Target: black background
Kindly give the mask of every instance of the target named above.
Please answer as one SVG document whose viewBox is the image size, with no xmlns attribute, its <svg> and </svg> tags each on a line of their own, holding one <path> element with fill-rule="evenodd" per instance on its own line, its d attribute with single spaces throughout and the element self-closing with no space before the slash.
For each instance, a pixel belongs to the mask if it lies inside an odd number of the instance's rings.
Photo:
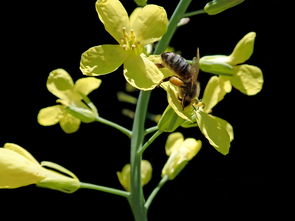
<svg viewBox="0 0 295 221">
<path fill-rule="evenodd" d="M 288 110 L 280 94 L 283 82 L 282 63 L 278 60 L 284 48 L 281 44 L 283 18 L 278 14 L 283 6 L 273 1 L 246 1 L 242 4 L 216 16 L 199 15 L 191 18 L 189 25 L 179 28 L 170 44 L 187 59 L 191 59 L 199 46 L 201 55 L 230 54 L 234 46 L 246 33 L 254 30 L 257 34 L 254 54 L 247 63 L 260 67 L 264 73 L 265 83 L 262 91 L 257 96 L 246 96 L 234 89 L 214 110 L 214 114 L 230 122 L 234 126 L 235 139 L 227 156 L 221 155 L 211 147 L 196 128 L 185 130 L 185 136 L 191 136 L 203 141 L 202 150 L 173 182 L 168 182 L 155 199 L 149 210 L 149 220 L 209 220 L 214 217 L 239 219 L 243 217 L 264 217 L 277 214 L 283 215 L 289 209 L 277 210 L 289 197 L 286 188 L 290 176 L 283 173 L 288 167 L 287 153 L 291 147 L 283 144 L 284 139 L 282 135 L 285 131 L 282 109 L 287 116 Z M 70 135 L 63 133 L 59 126 L 45 127 L 39 126 L 36 119 L 39 109 L 55 104 L 56 98 L 46 90 L 46 82 L 49 72 L 57 68 L 65 68 L 75 80 L 83 76 L 79 69 L 80 54 L 94 45 L 116 43 L 106 31 L 97 16 L 94 5 L 95 0 L 53 1 L 12 1 L 1 6 L 1 39 L 1 73 L 0 82 L 1 106 L 0 145 L 9 142 L 17 143 L 28 150 L 40 161 L 47 160 L 60 164 L 74 172 L 81 181 L 120 188 L 116 173 L 129 161 L 129 139 L 114 129 L 98 123 L 82 124 L 78 132 Z M 127 201 L 120 197 L 89 190 L 80 190 L 71 195 L 32 186 L 11 190 L 0 190 L 0 208 L 1 216 L 39 220 L 44 217 L 59 220 L 61 216 L 69 219 L 82 216 L 84 220 L 132 220 L 132 214 Z M 101 116 L 130 128 L 133 122 L 121 114 L 121 108 L 133 108 L 133 106 L 118 102 L 116 96 L 117 91 L 124 90 L 125 82 L 121 67 L 117 72 L 101 77 L 103 82 L 100 88 L 89 95 L 96 105 Z M 152 163 L 154 170 L 153 179 L 145 188 L 146 194 L 150 193 L 160 179 L 161 170 L 167 158 L 164 151 L 164 144 L 168 134 L 163 134 L 145 153 L 144 157 Z M 152 94 L 149 109 L 150 113 L 162 113 L 167 104 L 165 92 L 157 88 Z M 165 6 L 170 17 L 178 1 L 149 1 L 153 3 Z M 189 11 L 201 9 L 206 1 L 193 1 Z M 122 1 L 130 14 L 136 5 L 131 1 Z M 205 85 L 211 74 L 206 73 L 200 73 L 201 85 Z"/>
</svg>

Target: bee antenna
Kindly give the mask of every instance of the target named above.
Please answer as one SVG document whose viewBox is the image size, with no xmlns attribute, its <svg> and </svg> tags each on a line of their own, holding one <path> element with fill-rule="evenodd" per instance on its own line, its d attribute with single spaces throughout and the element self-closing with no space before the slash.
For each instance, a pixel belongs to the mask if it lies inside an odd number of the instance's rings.
<svg viewBox="0 0 295 221">
<path fill-rule="evenodd" d="M 196 57 L 198 61 L 200 58 L 199 48 L 197 48 L 197 54 L 196 52 L 197 56 L 198 57 Z"/>
</svg>

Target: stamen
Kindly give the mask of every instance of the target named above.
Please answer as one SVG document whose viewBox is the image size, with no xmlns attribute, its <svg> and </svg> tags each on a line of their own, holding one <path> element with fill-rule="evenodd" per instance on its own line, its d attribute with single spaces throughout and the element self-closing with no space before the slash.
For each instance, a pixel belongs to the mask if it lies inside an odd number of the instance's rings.
<svg viewBox="0 0 295 221">
<path fill-rule="evenodd" d="M 122 30 L 124 38 L 128 38 L 127 28 L 126 27 L 122 27 Z"/>
<path fill-rule="evenodd" d="M 126 44 L 123 44 L 122 47 L 124 50 L 127 50 L 128 48 Z"/>
<path fill-rule="evenodd" d="M 130 31 L 130 37 L 132 41 L 134 41 L 136 37 L 135 34 L 134 30 L 132 28 Z"/>
</svg>

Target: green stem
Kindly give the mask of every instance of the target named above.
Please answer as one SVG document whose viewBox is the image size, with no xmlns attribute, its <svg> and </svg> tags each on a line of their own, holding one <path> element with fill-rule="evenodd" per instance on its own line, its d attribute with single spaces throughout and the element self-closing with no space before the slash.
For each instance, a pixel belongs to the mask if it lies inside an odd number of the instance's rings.
<svg viewBox="0 0 295 221">
<path fill-rule="evenodd" d="M 144 127 L 146 116 L 150 95 L 151 91 L 141 91 L 139 96 L 138 101 L 136 108 L 132 131 L 131 142 L 131 146 L 130 163 L 131 167 L 130 176 L 130 192 L 131 194 L 128 198 L 129 203 L 136 221 L 147 221 L 147 210 L 145 206 L 145 201 L 142 188 L 141 181 L 141 166 L 142 154 L 138 154 L 138 150 L 142 148 L 143 141 L 145 133 L 145 129 Z M 167 31 L 158 44 L 153 54 L 159 54 L 163 52 L 168 46 L 172 37 L 175 32 L 178 23 L 182 17 L 192 0 L 181 0 L 175 10 L 170 20 Z"/>
<path fill-rule="evenodd" d="M 169 179 L 167 178 L 169 178 L 166 174 L 161 180 L 157 186 L 152 192 L 148 198 L 145 204 L 145 208 L 148 209 L 151 203 L 161 188 Z"/>
<path fill-rule="evenodd" d="M 105 192 L 121 196 L 128 198 L 130 194 L 129 192 L 124 191 L 108 187 L 92 184 L 88 183 L 80 182 L 80 188 L 89 189 Z"/>
<path fill-rule="evenodd" d="M 186 11 L 192 0 L 181 0 L 177 6 L 169 21 L 169 24 L 166 32 L 163 36 L 155 49 L 154 54 L 159 54 L 163 52 L 168 47 L 171 40 L 177 28 L 177 24 L 178 24 L 180 20 L 183 16 Z"/>
<path fill-rule="evenodd" d="M 189 12 L 184 14 L 183 17 L 189 17 L 201 14 L 205 14 L 206 13 L 204 9 L 199 9 L 201 10 L 192 11 L 194 12 Z"/>
<path fill-rule="evenodd" d="M 159 135 L 163 133 L 164 132 L 159 130 L 157 131 L 156 131 L 144 145 L 139 149 L 137 153 L 141 155 L 143 154 L 143 153 L 147 148 Z"/>
<path fill-rule="evenodd" d="M 136 109 L 135 116 L 133 124 L 131 142 L 131 157 L 130 155 L 131 173 L 130 188 L 131 194 L 129 198 L 129 203 L 133 212 L 136 221 L 147 221 L 147 212 L 144 206 L 145 201 L 141 184 L 141 164 L 142 156 L 136 152 L 141 148 L 143 142 L 144 136 L 144 125 L 146 117 L 147 109 L 150 96 L 150 92 L 146 91 L 141 91 L 139 97 Z"/>
<path fill-rule="evenodd" d="M 133 133 L 129 130 L 123 127 L 122 126 L 111 121 L 110 121 L 98 116 L 96 119 L 96 121 L 107 125 L 112 127 L 120 131 L 126 135 L 130 138 L 132 134 Z"/>
<path fill-rule="evenodd" d="M 158 126 L 154 126 L 154 127 L 149 128 L 145 130 L 145 135 L 147 135 L 148 134 L 156 131 L 160 129 L 159 128 Z"/>
</svg>

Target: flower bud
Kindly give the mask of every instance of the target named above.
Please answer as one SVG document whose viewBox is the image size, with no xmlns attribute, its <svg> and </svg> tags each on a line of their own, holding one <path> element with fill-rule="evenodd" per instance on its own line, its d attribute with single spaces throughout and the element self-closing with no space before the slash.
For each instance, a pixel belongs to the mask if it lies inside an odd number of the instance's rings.
<svg viewBox="0 0 295 221">
<path fill-rule="evenodd" d="M 71 193 L 75 191 L 80 188 L 80 183 L 77 177 L 72 173 L 66 169 L 54 163 L 50 162 L 42 162 L 40 165 L 31 154 L 21 147 L 15 144 L 11 143 L 6 143 L 3 148 L 0 148 L 0 188 L 16 188 L 33 184 L 35 184 L 40 187 L 43 187 L 61 191 L 67 193 Z M 54 169 L 55 171 L 42 167 L 44 166 Z M 56 171 L 62 172 L 63 173 L 54 172 Z"/>
<path fill-rule="evenodd" d="M 184 139 L 181 133 L 174 133 L 170 134 L 165 145 L 166 153 L 169 157 L 162 171 L 162 176 L 168 175 L 166 176 L 168 176 L 170 180 L 174 179 L 182 170 L 186 165 L 199 151 L 202 145 L 201 141 L 190 138 Z"/>
<path fill-rule="evenodd" d="M 41 162 L 41 165 L 50 168 L 50 169 L 51 170 L 46 169 L 46 178 L 35 184 L 39 187 L 47 188 L 60 191 L 67 193 L 72 193 L 79 189 L 80 187 L 80 182 L 76 176 L 73 173 L 57 164 L 51 162 L 45 161 Z M 51 169 L 53 169 L 61 172 L 68 175 L 70 176 L 66 176 L 60 173 L 56 172 L 52 170 Z"/>
<path fill-rule="evenodd" d="M 245 0 L 214 0 L 207 3 L 204 8 L 205 12 L 210 15 L 215 15 L 226 10 L 235 6 L 243 2 Z"/>
<path fill-rule="evenodd" d="M 121 172 L 117 172 L 117 175 L 120 183 L 124 188 L 125 190 L 130 191 L 130 174 L 131 168 L 130 164 L 126 164 L 123 168 Z M 152 167 L 149 161 L 145 160 L 142 160 L 141 163 L 141 185 L 143 186 L 149 182 L 152 176 Z"/>
<path fill-rule="evenodd" d="M 217 74 L 225 74 L 232 75 L 233 71 L 233 69 L 232 65 L 229 64 L 229 58 L 228 56 L 220 55 L 214 55 L 212 56 L 206 56 L 202 57 L 199 61 L 200 67 L 201 70 L 205 72 Z"/>
<path fill-rule="evenodd" d="M 147 0 L 134 0 L 135 3 L 139 6 L 145 6 L 147 4 Z"/>
<path fill-rule="evenodd" d="M 88 108 L 73 106 L 70 105 L 65 108 L 65 110 L 73 116 L 81 120 L 81 121 L 85 123 L 89 123 L 95 121 L 95 120 L 98 116 L 97 112 L 93 110 L 88 109 Z"/>
</svg>

